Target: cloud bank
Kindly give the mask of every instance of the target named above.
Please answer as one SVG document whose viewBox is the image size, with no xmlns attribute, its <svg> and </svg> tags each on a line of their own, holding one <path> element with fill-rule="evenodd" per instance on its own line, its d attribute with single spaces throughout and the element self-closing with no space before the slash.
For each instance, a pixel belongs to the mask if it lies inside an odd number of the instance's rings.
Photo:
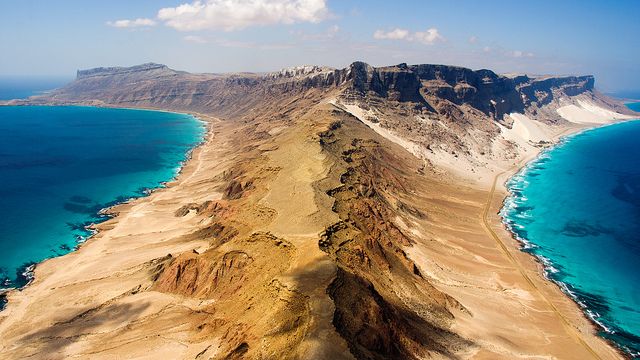
<svg viewBox="0 0 640 360">
<path fill-rule="evenodd" d="M 379 40 L 400 40 L 413 42 L 417 42 L 428 45 L 432 45 L 436 43 L 445 41 L 444 37 L 439 32 L 437 28 L 430 28 L 423 32 L 419 31 L 411 33 L 409 30 L 397 28 L 389 31 L 380 30 L 374 31 L 373 38 Z"/>
<path fill-rule="evenodd" d="M 162 21 L 168 26 L 180 31 L 215 30 L 231 31 L 238 30 L 253 26 L 261 26 L 279 24 L 289 24 L 305 22 L 318 23 L 329 16 L 329 10 L 326 4 L 326 0 L 213 0 L 201 1 L 190 2 L 174 7 L 163 8 L 159 10 L 157 18 Z"/>
<path fill-rule="evenodd" d="M 378 39 L 380 40 L 384 39 L 393 40 L 407 40 L 410 35 L 408 30 L 396 28 L 396 29 L 386 32 L 382 30 L 379 30 L 375 31 L 374 36 L 373 34 L 374 39 Z"/>
</svg>

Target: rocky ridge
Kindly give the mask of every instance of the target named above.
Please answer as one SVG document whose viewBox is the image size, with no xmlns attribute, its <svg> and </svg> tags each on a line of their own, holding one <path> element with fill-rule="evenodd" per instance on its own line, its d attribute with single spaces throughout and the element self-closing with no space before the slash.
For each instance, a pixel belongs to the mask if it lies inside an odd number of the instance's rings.
<svg viewBox="0 0 640 360">
<path fill-rule="evenodd" d="M 353 94 L 373 95 L 394 101 L 411 102 L 424 106 L 429 112 L 435 110 L 436 100 L 445 100 L 458 106 L 468 105 L 497 120 L 508 113 L 525 111 L 530 106 L 544 106 L 560 96 L 570 97 L 594 90 L 594 76 L 577 76 L 532 78 L 525 75 L 510 77 L 499 75 L 489 70 L 477 70 L 445 65 L 399 65 L 376 68 L 362 62 L 356 62 L 343 69 L 334 69 L 316 66 L 308 66 L 286 69 L 274 73 L 260 74 L 192 74 L 172 70 L 164 65 L 151 63 L 130 67 L 98 68 L 78 71 L 76 81 L 40 99 L 35 98 L 30 101 L 66 102 L 99 101 L 110 104 L 126 103 L 130 104 L 165 105 L 183 108 L 187 106 L 212 111 L 219 110 L 210 97 L 229 96 L 243 88 L 248 92 L 258 88 L 265 92 L 281 92 L 302 91 L 312 88 L 348 88 Z"/>
</svg>

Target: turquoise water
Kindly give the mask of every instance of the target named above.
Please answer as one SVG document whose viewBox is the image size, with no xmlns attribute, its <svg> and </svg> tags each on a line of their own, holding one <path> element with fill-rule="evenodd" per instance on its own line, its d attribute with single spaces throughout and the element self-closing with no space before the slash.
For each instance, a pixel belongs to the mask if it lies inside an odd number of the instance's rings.
<svg viewBox="0 0 640 360">
<path fill-rule="evenodd" d="M 545 152 L 507 183 L 512 195 L 505 202 L 502 215 L 507 225 L 523 244 L 523 250 L 537 256 L 546 266 L 546 275 L 556 282 L 582 306 L 587 315 L 600 325 L 600 335 L 613 341 L 632 356 L 640 358 L 640 121 L 631 121 L 584 132 L 565 139 L 561 144 Z M 627 105 L 636 110 L 640 110 L 640 103 Z"/>
<path fill-rule="evenodd" d="M 174 177 L 191 149 L 201 141 L 205 130 L 202 123 L 190 115 L 154 111 L 84 107 L 35 107 L 0 107 L 0 287 L 20 287 L 29 280 L 25 269 L 38 261 L 70 252 L 91 233 L 84 228 L 88 224 L 105 220 L 98 213 L 100 209 L 130 198 L 144 195 L 147 190 L 159 187 Z"/>
</svg>

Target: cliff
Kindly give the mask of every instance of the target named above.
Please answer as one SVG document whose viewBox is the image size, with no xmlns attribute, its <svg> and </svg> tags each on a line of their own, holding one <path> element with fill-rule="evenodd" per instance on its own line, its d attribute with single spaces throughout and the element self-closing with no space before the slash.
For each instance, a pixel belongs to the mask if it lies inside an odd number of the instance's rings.
<svg viewBox="0 0 640 360">
<path fill-rule="evenodd" d="M 531 106 L 543 106 L 562 96 L 570 97 L 594 91 L 594 78 L 590 76 L 545 77 L 533 78 L 527 76 L 505 77 L 488 70 L 473 70 L 460 67 L 441 65 L 411 65 L 401 64 L 394 66 L 375 68 L 365 63 L 355 62 L 346 68 L 340 69 L 312 66 L 284 69 L 279 72 L 264 74 L 243 73 L 237 74 L 192 74 L 172 70 L 164 65 L 150 63 L 126 68 L 121 67 L 99 68 L 78 71 L 76 80 L 68 85 L 41 99 L 35 100 L 66 102 L 99 101 L 106 104 L 125 105 L 163 106 L 179 110 L 196 110 L 204 112 L 228 112 L 224 104 L 252 95 L 273 95 L 300 92 L 312 89 L 329 90 L 335 88 L 347 89 L 352 95 L 373 96 L 400 102 L 411 102 L 437 113 L 438 103 L 444 101 L 459 106 L 468 105 L 497 120 L 512 112 L 523 112 Z"/>
<path fill-rule="evenodd" d="M 152 77 L 156 77 L 164 75 L 173 75 L 179 73 L 170 69 L 165 65 L 152 63 L 148 63 L 130 67 L 102 67 L 84 70 L 77 70 L 77 80 L 85 80 L 90 78 L 103 77 L 124 76 L 131 77 L 132 81 L 137 76 L 144 78 Z"/>
</svg>

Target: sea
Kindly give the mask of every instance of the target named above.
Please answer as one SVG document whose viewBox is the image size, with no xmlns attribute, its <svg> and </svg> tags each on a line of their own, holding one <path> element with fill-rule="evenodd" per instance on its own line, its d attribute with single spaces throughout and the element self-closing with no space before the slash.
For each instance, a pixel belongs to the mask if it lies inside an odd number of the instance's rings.
<svg viewBox="0 0 640 360">
<path fill-rule="evenodd" d="M 30 96 L 39 95 L 51 90 L 62 86 L 73 79 L 66 77 L 45 77 L 23 76 L 0 76 L 0 100 L 22 99 Z"/>
<path fill-rule="evenodd" d="M 511 194 L 505 201 L 501 214 L 506 225 L 522 243 L 522 250 L 536 256 L 545 266 L 546 276 L 557 284 L 581 306 L 583 310 L 598 326 L 600 335 L 614 343 L 631 357 L 640 358 L 640 121 L 629 121 L 586 131 L 564 138 L 558 145 L 547 150 L 508 181 L 507 186 Z M 630 103 L 628 107 L 640 112 L 640 103 Z"/>
<path fill-rule="evenodd" d="M 193 148 L 201 142 L 206 131 L 204 124 L 191 115 L 157 111 L 71 106 L 0 106 L 0 289 L 22 287 L 30 280 L 34 264 L 49 258 L 62 255 L 74 250 L 93 233 L 86 226 L 108 219 L 100 212 L 104 208 L 141 196 L 175 178 Z M 26 92 L 13 92 L 18 98 Z"/>
</svg>

